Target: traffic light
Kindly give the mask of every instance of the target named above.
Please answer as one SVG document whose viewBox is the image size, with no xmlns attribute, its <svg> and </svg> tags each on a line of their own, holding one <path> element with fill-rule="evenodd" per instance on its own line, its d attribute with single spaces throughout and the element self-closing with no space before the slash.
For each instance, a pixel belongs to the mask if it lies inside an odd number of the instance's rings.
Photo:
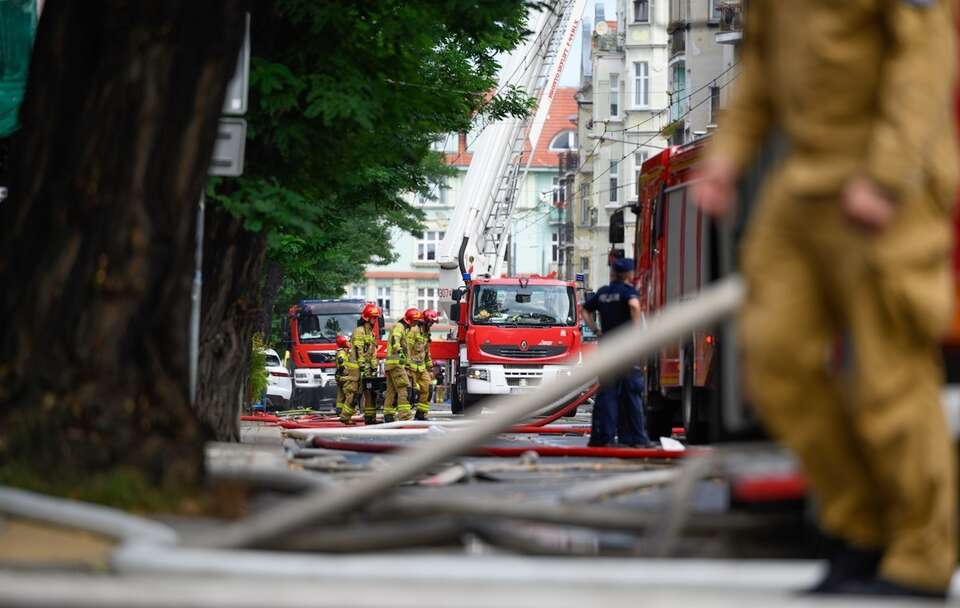
<svg viewBox="0 0 960 608">
<path fill-rule="evenodd" d="M 610 244 L 623 243 L 625 238 L 624 215 L 624 209 L 620 209 L 611 215 L 609 227 L 609 240 Z"/>
</svg>

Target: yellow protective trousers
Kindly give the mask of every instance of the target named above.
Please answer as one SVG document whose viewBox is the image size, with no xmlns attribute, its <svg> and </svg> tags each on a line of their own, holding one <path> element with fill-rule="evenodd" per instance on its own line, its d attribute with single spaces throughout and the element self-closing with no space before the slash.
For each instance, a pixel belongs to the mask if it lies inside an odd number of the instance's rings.
<svg viewBox="0 0 960 608">
<path fill-rule="evenodd" d="M 337 396 L 337 406 L 341 419 L 348 419 L 353 416 L 356 410 L 360 377 L 358 368 L 354 367 L 348 367 L 346 374 L 337 378 L 338 393 Z"/>
<path fill-rule="evenodd" d="M 359 394 L 359 400 L 362 404 L 363 413 L 365 417 L 375 417 L 377 413 L 377 405 L 375 392 L 371 389 L 366 389 L 362 385 L 358 388 Z M 364 385 L 368 378 L 365 376 L 360 380 Z"/>
<path fill-rule="evenodd" d="M 938 342 L 949 323 L 952 305 L 950 213 L 925 192 L 899 202 L 893 225 L 874 235 L 852 225 L 842 214 L 839 197 L 792 197 L 779 177 L 771 177 L 744 244 L 742 267 L 750 290 L 740 323 L 747 393 L 771 432 L 798 456 L 818 503 L 818 516 L 823 530 L 857 547 L 885 549 L 879 574 L 894 582 L 934 590 L 946 589 L 957 560 L 955 455 L 940 401 L 942 373 Z M 849 345 L 850 363 L 840 366 L 832 355 L 841 339 Z"/>
<path fill-rule="evenodd" d="M 384 416 L 396 416 L 402 420 L 411 419 L 412 411 L 408 396 L 408 390 L 411 384 L 406 371 L 403 365 L 389 363 L 386 367 L 386 376 L 387 384 L 384 403 Z"/>
<path fill-rule="evenodd" d="M 415 390 L 417 395 L 417 401 L 415 405 L 416 410 L 420 411 L 425 414 L 429 412 L 430 406 L 429 399 L 432 377 L 429 371 L 422 366 L 409 371 L 411 383 Z"/>
</svg>

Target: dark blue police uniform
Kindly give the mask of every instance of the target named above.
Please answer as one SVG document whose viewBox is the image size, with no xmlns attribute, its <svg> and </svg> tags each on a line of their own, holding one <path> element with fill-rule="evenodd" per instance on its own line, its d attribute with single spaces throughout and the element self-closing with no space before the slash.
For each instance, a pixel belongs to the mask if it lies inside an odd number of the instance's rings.
<svg viewBox="0 0 960 608">
<path fill-rule="evenodd" d="M 594 446 L 611 444 L 616 440 L 623 445 L 644 446 L 650 442 L 646 432 L 642 398 L 644 383 L 643 373 L 639 366 L 634 366 L 626 376 L 615 380 L 602 380 L 593 409 L 591 435 L 589 445 Z M 617 328 L 631 323 L 629 301 L 640 297 L 634 287 L 618 280 L 600 289 L 585 302 L 584 309 L 599 314 L 599 321 L 602 332 L 601 339 Z M 632 266 L 631 260 L 616 260 L 614 269 L 627 270 Z"/>
</svg>

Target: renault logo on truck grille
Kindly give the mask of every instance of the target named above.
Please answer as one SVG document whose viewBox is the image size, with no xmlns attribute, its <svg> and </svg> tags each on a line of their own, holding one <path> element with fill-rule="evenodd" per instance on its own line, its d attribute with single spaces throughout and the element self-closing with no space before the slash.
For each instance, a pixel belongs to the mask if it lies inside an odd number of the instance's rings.
<svg viewBox="0 0 960 608">
<path fill-rule="evenodd" d="M 526 340 L 522 340 L 519 345 L 520 350 L 525 352 L 528 348 L 528 344 Z"/>
</svg>

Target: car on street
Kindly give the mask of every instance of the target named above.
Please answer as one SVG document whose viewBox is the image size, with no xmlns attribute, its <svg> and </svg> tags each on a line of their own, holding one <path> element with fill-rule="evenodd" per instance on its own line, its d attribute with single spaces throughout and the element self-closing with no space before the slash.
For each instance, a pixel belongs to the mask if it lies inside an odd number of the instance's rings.
<svg viewBox="0 0 960 608">
<path fill-rule="evenodd" d="M 273 409 L 286 409 L 290 401 L 293 389 L 292 380 L 289 370 L 284 365 L 277 352 L 272 349 L 265 349 L 264 351 L 267 374 L 268 372 L 266 395 Z"/>
</svg>

